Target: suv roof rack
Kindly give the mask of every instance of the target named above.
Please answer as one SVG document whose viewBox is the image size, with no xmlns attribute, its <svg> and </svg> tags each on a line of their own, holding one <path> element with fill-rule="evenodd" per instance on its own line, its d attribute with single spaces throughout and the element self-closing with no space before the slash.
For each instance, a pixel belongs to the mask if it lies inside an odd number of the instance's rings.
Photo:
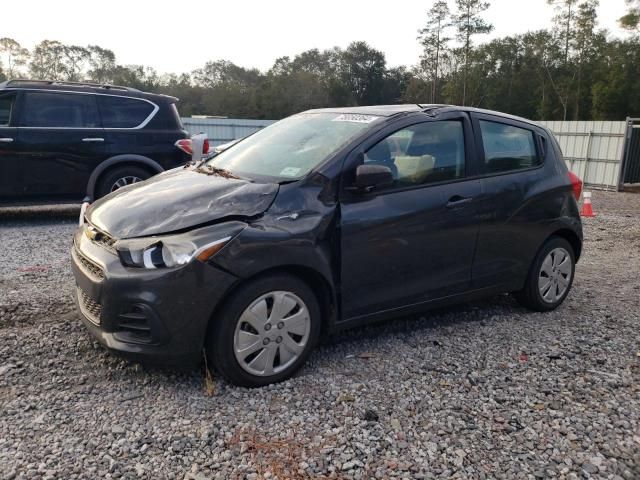
<svg viewBox="0 0 640 480">
<path fill-rule="evenodd" d="M 140 92 L 140 90 L 130 87 L 107 84 L 88 82 L 67 81 L 51 80 L 16 79 L 18 80 L 9 80 L 0 84 L 0 86 L 7 88 L 8 87 L 20 87 L 37 85 L 46 86 L 68 86 L 81 87 L 100 88 L 114 90 L 130 91 L 135 92 Z"/>
</svg>

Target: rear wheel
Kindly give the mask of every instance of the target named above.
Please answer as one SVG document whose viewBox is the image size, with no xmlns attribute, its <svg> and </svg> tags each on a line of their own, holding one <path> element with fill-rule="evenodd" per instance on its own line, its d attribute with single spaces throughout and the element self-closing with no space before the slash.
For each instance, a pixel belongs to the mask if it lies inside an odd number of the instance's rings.
<svg viewBox="0 0 640 480">
<path fill-rule="evenodd" d="M 109 170 L 101 176 L 96 190 L 97 194 L 96 197 L 99 198 L 104 196 L 125 186 L 140 182 L 151 177 L 151 173 L 144 168 L 132 165 L 127 165 Z"/>
<path fill-rule="evenodd" d="M 317 341 L 320 333 L 320 309 L 315 295 L 305 283 L 290 275 L 275 275 L 257 279 L 240 288 L 224 305 L 208 335 L 206 348 L 208 357 L 216 370 L 231 383 L 247 387 L 257 387 L 285 380 L 303 365 Z"/>
<path fill-rule="evenodd" d="M 536 311 L 548 311 L 557 308 L 564 300 L 570 291 L 573 281 L 575 270 L 575 254 L 569 242 L 563 238 L 554 236 L 545 242 L 536 256 L 523 289 L 515 294 L 516 299 L 524 306 Z"/>
</svg>

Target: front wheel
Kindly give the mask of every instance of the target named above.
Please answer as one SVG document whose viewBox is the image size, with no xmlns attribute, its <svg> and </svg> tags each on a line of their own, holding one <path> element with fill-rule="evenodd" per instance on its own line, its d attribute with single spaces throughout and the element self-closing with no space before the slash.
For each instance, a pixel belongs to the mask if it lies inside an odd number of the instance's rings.
<svg viewBox="0 0 640 480">
<path fill-rule="evenodd" d="M 544 243 L 536 256 L 523 289 L 515 294 L 516 299 L 524 306 L 536 311 L 549 311 L 555 309 L 564 301 L 570 290 L 573 282 L 575 270 L 575 254 L 571 245 L 564 238 L 553 236 Z"/>
<path fill-rule="evenodd" d="M 290 275 L 274 275 L 254 280 L 239 289 L 223 306 L 219 318 L 215 319 L 207 339 L 206 354 L 216 370 L 231 383 L 247 387 L 258 387 L 284 380 L 292 376 L 305 362 L 319 337 L 321 320 L 318 302 L 311 289 L 302 281 Z"/>
<path fill-rule="evenodd" d="M 102 175 L 96 189 L 97 193 L 96 198 L 100 198 L 123 187 L 134 184 L 147 179 L 151 177 L 151 173 L 143 168 L 133 165 L 125 165 L 108 171 Z"/>
</svg>

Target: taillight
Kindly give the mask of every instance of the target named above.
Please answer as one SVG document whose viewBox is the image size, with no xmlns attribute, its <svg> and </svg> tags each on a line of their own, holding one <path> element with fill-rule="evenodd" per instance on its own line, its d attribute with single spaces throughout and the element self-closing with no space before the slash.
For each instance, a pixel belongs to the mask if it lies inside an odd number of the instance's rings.
<svg viewBox="0 0 640 480">
<path fill-rule="evenodd" d="M 573 172 L 569 171 L 569 177 L 573 190 L 576 200 L 579 200 L 582 193 L 583 185 L 583 183 L 581 179 L 576 175 Z"/>
<path fill-rule="evenodd" d="M 192 139 L 182 139 L 175 142 L 175 146 L 187 154 L 191 156 L 193 152 L 192 145 Z M 210 145 L 208 139 L 205 139 L 203 145 L 203 149 L 202 153 L 205 154 L 209 153 Z"/>
</svg>

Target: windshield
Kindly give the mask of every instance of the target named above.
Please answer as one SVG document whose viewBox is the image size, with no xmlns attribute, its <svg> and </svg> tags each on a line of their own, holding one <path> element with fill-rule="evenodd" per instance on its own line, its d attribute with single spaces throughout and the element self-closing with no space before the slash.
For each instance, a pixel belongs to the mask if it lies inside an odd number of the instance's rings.
<svg viewBox="0 0 640 480">
<path fill-rule="evenodd" d="M 281 181 L 301 178 L 333 154 L 361 132 L 371 127 L 380 117 L 367 115 L 332 113 L 301 113 L 285 119 L 267 127 L 245 139 L 207 162 L 207 166 L 225 170 L 242 177 L 273 177 Z"/>
</svg>

